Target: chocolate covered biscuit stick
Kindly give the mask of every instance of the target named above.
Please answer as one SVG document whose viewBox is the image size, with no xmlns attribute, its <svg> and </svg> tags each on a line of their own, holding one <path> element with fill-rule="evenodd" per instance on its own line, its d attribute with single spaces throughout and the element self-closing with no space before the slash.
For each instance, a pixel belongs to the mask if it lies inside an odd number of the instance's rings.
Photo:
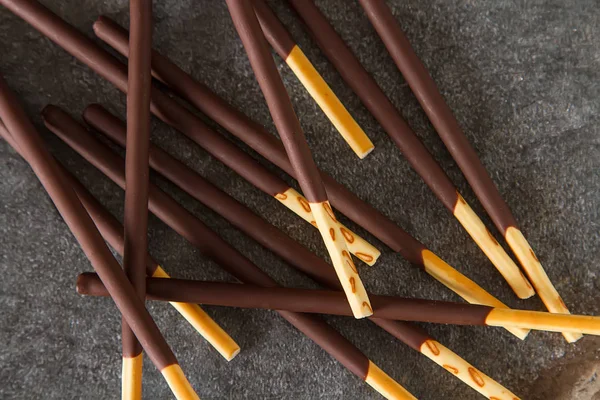
<svg viewBox="0 0 600 400">
<path fill-rule="evenodd" d="M 383 0 L 360 0 L 361 4 L 395 62 L 441 138 L 457 163 L 480 201 L 519 260 L 535 289 L 549 311 L 559 313 L 569 313 L 569 311 L 547 275 L 538 259 L 520 230 L 514 217 L 476 153 L 425 67 L 415 53 L 395 18 Z M 567 342 L 574 342 L 582 337 L 572 333 L 564 333 Z"/>
<path fill-rule="evenodd" d="M 302 51 L 292 37 L 267 4 L 262 0 L 254 0 L 254 8 L 262 29 L 271 46 L 290 68 L 355 153 L 362 159 L 372 151 L 375 146 L 350 114 Z"/>
<path fill-rule="evenodd" d="M 298 181 L 308 201 L 317 225 L 327 249 L 336 272 L 356 318 L 363 318 L 373 314 L 368 296 L 361 279 L 348 251 L 344 238 L 328 200 L 319 172 L 313 159 L 305 137 L 288 95 L 267 46 L 267 42 L 262 32 L 251 3 L 243 0 L 226 0 L 232 20 L 244 46 L 255 75 L 266 101 L 276 127 L 284 144 L 287 153 L 298 176 Z"/>
<path fill-rule="evenodd" d="M 515 310 L 497 309 L 487 306 L 451 302 L 377 295 L 371 294 L 374 318 L 408 321 L 461 325 L 486 326 L 512 325 L 537 330 L 556 332 L 570 332 L 600 336 L 600 317 L 594 316 L 563 314 L 524 310 Z M 285 288 L 281 287 L 267 289 L 255 286 L 216 282 L 209 282 L 179 279 L 166 281 L 148 278 L 148 298 L 153 300 L 194 302 L 199 304 L 246 308 L 281 310 L 297 312 L 352 316 L 352 311 L 344 300 L 343 292 L 308 289 Z M 77 289 L 79 293 L 97 296 L 107 296 L 108 294 L 96 274 L 92 273 L 80 274 L 77 280 Z"/>
<path fill-rule="evenodd" d="M 160 371 L 178 399 L 198 399 L 197 395 L 187 380 L 176 359 L 145 307 L 142 299 L 139 299 L 123 271 L 104 242 L 101 236 L 73 190 L 62 178 L 56 162 L 45 148 L 41 138 L 27 117 L 2 77 L 0 77 L 0 117 L 38 178 L 52 199 L 57 208 L 106 286 L 117 306 L 153 362 Z"/>
<path fill-rule="evenodd" d="M 359 97 L 363 103 L 378 121 L 415 170 L 443 204 L 457 219 L 502 275 L 519 298 L 528 298 L 534 294 L 534 290 L 516 265 L 487 229 L 480 219 L 465 201 L 449 178 L 403 118 L 375 81 L 365 69 L 316 6 L 312 0 L 300 1 L 291 0 L 290 2 L 302 18 L 320 48 L 348 84 Z"/>
<path fill-rule="evenodd" d="M 275 281 L 191 214 L 155 185 L 149 184 L 149 210 L 223 268 L 242 282 L 265 287 L 278 287 Z M 312 339 L 347 368 L 388 398 L 397 399 L 415 399 L 406 390 L 382 371 L 362 353 L 334 329 L 322 321 L 302 314 L 278 311 L 283 317 Z M 50 106 L 44 111 L 44 122 L 49 129 L 98 168 L 123 189 L 125 185 L 123 160 L 106 146 L 93 137 L 80 125 L 67 114 L 58 108 Z"/>
<path fill-rule="evenodd" d="M 147 253 L 147 206 L 149 170 L 148 163 L 148 148 L 150 133 L 150 108 L 152 25 L 152 0 L 129 0 L 130 16 L 130 41 L 132 45 L 132 51 L 130 55 L 128 74 L 127 115 L 127 126 L 129 146 L 130 151 L 126 152 L 126 171 L 127 189 L 125 193 L 124 222 L 124 244 L 123 267 L 133 286 L 141 299 L 145 298 L 145 280 L 146 274 L 145 265 Z M 122 329 L 123 364 L 122 369 L 122 400 L 134 400 L 142 398 L 142 347 L 127 324 L 123 319 Z"/>
<path fill-rule="evenodd" d="M 98 201 L 83 185 L 80 181 L 67 170 L 61 163 L 57 163 L 63 178 L 69 183 L 104 239 L 119 255 L 123 256 L 124 250 L 124 242 L 123 227 L 119 221 L 107 210 Z M 178 302 L 171 302 L 171 304 L 227 361 L 231 360 L 239 353 L 240 349 L 236 342 L 203 310 L 198 305 Z M 164 278 L 170 278 L 162 267 L 146 253 L 145 272 L 149 277 Z M 23 155 L 1 121 L 0 122 L 0 137 L 4 138 L 22 157 Z"/>
<path fill-rule="evenodd" d="M 275 235 L 272 229 L 260 229 L 265 225 L 273 227 L 260 218 L 252 217 L 252 213 L 245 207 L 240 205 L 236 206 L 227 195 L 215 197 L 219 195 L 208 186 L 193 178 L 194 174 L 184 173 L 185 168 L 178 168 L 175 181 L 184 188 L 182 181 L 198 185 L 209 194 L 204 199 L 216 196 L 209 202 L 218 202 L 221 206 L 213 206 L 216 211 L 231 221 L 239 227 L 246 227 L 246 232 L 287 260 L 291 259 L 290 264 L 309 275 L 319 282 L 329 287 L 339 289 L 340 285 L 334 270 L 326 263 L 289 238 L 284 235 Z M 468 363 L 456 354 L 432 338 L 419 328 L 406 322 L 393 321 L 377 318 L 371 318 L 372 321 L 417 351 L 423 354 L 441 366 L 450 365 L 457 366 L 452 370 L 448 370 L 464 382 L 481 393 L 492 394 L 496 397 L 511 399 L 516 398 L 509 391 Z M 113 167 L 114 162 L 107 161 L 105 151 L 98 148 L 98 144 L 94 145 L 90 142 L 87 146 L 77 145 L 76 150 L 82 154 L 97 167 L 107 174 L 112 177 L 118 176 Z M 97 116 L 92 116 L 88 109 L 86 114 L 88 120 L 95 120 L 94 125 L 102 125 L 103 129 L 107 129 L 109 124 L 98 123 L 102 120 Z M 155 158 L 156 153 L 151 148 L 151 163 L 157 162 L 168 164 L 168 158 L 164 157 Z M 485 385 L 481 386 L 472 379 L 473 375 L 480 376 Z M 169 177 L 175 177 L 174 170 L 168 173 Z M 472 375 L 466 371 L 474 371 Z M 119 136 L 114 133 L 109 136 Z"/>
<path fill-rule="evenodd" d="M 222 216 L 258 242 L 281 257 L 287 262 L 318 280 L 323 278 L 323 271 L 331 269 L 328 264 L 292 239 L 228 195 L 215 187 L 189 168 L 156 146 L 150 144 L 150 166 L 192 196 Z M 126 146 L 126 132 L 124 123 L 99 105 L 93 105 L 86 108 L 84 112 L 84 120 L 94 128 L 122 147 Z M 472 282 L 472 292 L 481 293 L 491 299 L 487 304 L 495 307 L 506 308 L 506 306 Z"/>
<path fill-rule="evenodd" d="M 275 175 L 260 166 L 246 165 L 241 168 L 235 168 L 236 158 L 247 157 L 244 153 L 230 144 L 228 150 L 231 159 L 223 161 L 229 166 L 262 191 L 272 196 L 289 209 L 309 223 L 316 227 L 316 222 L 306 198 Z M 128 55 L 127 31 L 107 17 L 101 16 L 94 24 L 94 31 L 98 37 L 106 42 L 124 55 Z M 340 222 L 339 227 L 349 251 L 359 259 L 369 265 L 374 265 L 381 253 L 375 247 Z M 206 132 L 201 141 L 196 131 L 199 127 L 208 129 L 201 121 L 189 113 L 184 115 L 178 112 L 177 117 L 173 116 L 159 117 L 179 130 L 206 149 L 205 141 L 217 133 L 212 131 Z M 153 63 L 157 62 L 175 74 L 185 74 L 169 61 L 153 50 Z M 215 98 L 202 99 L 202 103 L 209 107 L 219 107 L 218 103 L 220 99 L 211 93 Z M 182 86 L 194 88 L 198 84 L 194 81 L 188 83 L 182 75 L 183 80 L 179 80 Z M 226 119 L 234 121 L 236 117 L 227 114 L 226 109 L 225 112 L 217 111 Z M 165 77 L 167 81 L 172 82 L 174 74 L 166 73 Z M 249 171 L 259 179 L 252 179 L 242 172 Z M 166 82 L 163 78 L 154 71 L 154 75 L 161 81 Z M 189 121 L 189 124 L 174 123 L 174 121 Z M 209 147 L 209 152 L 218 157 Z"/>
<path fill-rule="evenodd" d="M 469 301 L 486 302 L 490 300 L 472 291 L 472 282 L 449 266 L 387 218 L 324 173 L 323 178 L 333 199 L 340 207 L 344 207 L 346 215 L 358 222 L 386 243 L 395 251 L 401 252 L 412 263 L 423 266 L 431 274 Z M 86 37 L 45 8 L 32 0 L 24 0 L 29 8 L 34 7 L 35 13 L 23 12 L 18 8 L 11 9 L 35 28 L 122 90 L 126 89 L 126 77 L 120 64 Z M 417 327 L 409 324 L 382 319 L 371 320 L 395 337 L 441 366 L 450 365 L 455 369 L 448 371 L 479 392 L 502 399 L 517 397 Z M 221 124 L 231 123 L 230 128 L 249 145 L 293 177 L 294 173 L 280 141 L 217 97 L 215 101 L 206 101 L 206 107 L 215 111 L 215 118 Z M 205 144 L 202 137 L 196 134 L 199 129 L 209 134 L 198 119 L 189 120 L 189 115 L 177 104 L 157 91 L 153 95 L 153 112 L 160 118 L 179 129 L 199 144 Z M 194 91 L 198 84 L 188 76 L 186 82 Z M 330 285 L 337 285 L 338 281 L 334 273 Z M 523 339 L 527 331 L 521 330 L 517 335 Z M 186 119 L 188 124 L 181 124 Z"/>
<path fill-rule="evenodd" d="M 472 303 L 503 307 L 501 303 L 472 281 L 453 268 L 381 213 L 358 197 L 325 173 L 321 172 L 321 176 L 333 203 L 349 217 L 393 249 L 401 254 L 414 265 L 420 266 L 430 275 L 466 300 Z M 262 127 L 228 104 L 202 84 L 192 78 L 163 56 L 154 50 L 153 55 L 153 74 L 161 80 L 169 84 L 176 92 L 237 136 L 259 153 L 292 176 L 296 175 L 287 157 L 282 144 Z M 105 17 L 101 17 L 94 25 L 96 34 L 124 55 L 128 53 L 127 34 L 125 30 Z M 197 138 L 189 128 L 170 122 L 175 119 L 162 118 L 167 122 L 198 143 Z M 296 197 L 287 191 L 281 196 L 276 196 L 283 202 L 294 204 Z M 527 330 L 508 328 L 509 331 L 521 339 L 527 337 Z"/>
<path fill-rule="evenodd" d="M 199 118 L 155 88 L 152 88 L 151 108 L 153 113 L 164 121 L 175 126 L 220 161 L 232 169 L 249 182 L 264 192 L 276 198 L 291 210 L 310 222 L 314 221 L 312 215 L 303 207 L 307 202 L 305 198 L 247 154 L 212 130 Z M 4 5 L 68 52 L 126 93 L 127 89 L 127 68 L 115 58 L 77 30 L 37 2 L 33 0 L 14 1 L 2 0 L 0 4 Z M 340 223 L 339 228 L 343 228 L 352 234 L 353 242 L 345 241 L 350 251 L 367 264 L 372 265 L 379 255 L 378 250 Z M 365 253 L 367 257 L 360 257 Z"/>
</svg>

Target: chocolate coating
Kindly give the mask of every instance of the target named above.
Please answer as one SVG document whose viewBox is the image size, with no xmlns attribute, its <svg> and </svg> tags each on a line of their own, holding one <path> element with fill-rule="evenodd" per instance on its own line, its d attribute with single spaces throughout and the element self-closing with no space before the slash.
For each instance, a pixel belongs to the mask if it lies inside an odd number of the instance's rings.
<svg viewBox="0 0 600 400">
<path fill-rule="evenodd" d="M 190 76 L 157 51 L 153 51 L 152 59 L 153 73 L 156 78 L 168 84 L 178 94 L 243 141 L 257 152 L 294 178 L 295 174 L 281 142 L 263 127 L 226 102 L 207 87 Z M 320 172 L 332 204 L 352 220 L 367 230 L 395 251 L 399 252 L 414 265 L 423 266 L 422 252 L 426 247 L 369 204 L 363 201 L 325 172 Z M 392 335 L 418 351 L 425 340 L 431 339 L 423 329 L 414 325 L 401 322 L 377 319 L 372 320 Z M 128 56 L 127 31 L 106 17 L 101 17 L 94 25 L 95 33 L 123 55 Z"/>
<path fill-rule="evenodd" d="M 151 50 L 152 46 L 152 0 L 130 0 L 130 39 L 134 49 L 130 56 L 128 68 L 127 115 L 127 128 L 130 151 L 126 155 L 126 173 L 127 189 L 125 195 L 124 220 L 124 246 L 123 267 L 128 277 L 141 299 L 145 299 L 145 291 L 147 244 L 147 206 L 149 173 L 148 160 L 148 147 L 150 131 Z M 123 356 L 132 358 L 141 354 L 142 348 L 132 331 L 123 320 L 122 333 Z"/>
<path fill-rule="evenodd" d="M 245 206 L 207 182 L 192 170 L 163 151 L 156 146 L 150 145 L 150 162 L 151 166 L 181 188 L 219 214 L 264 246 L 274 252 L 291 265 L 310 276 L 323 285 L 333 289 L 340 289 L 340 283 L 333 269 L 330 265 L 284 233 L 255 214 Z M 91 105 L 84 110 L 84 118 L 90 125 L 103 133 L 122 146 L 125 142 L 125 130 L 123 122 L 98 105 Z M 418 351 L 425 340 L 432 339 L 421 328 L 407 323 L 377 319 L 372 320 L 393 335 Z"/>
<path fill-rule="evenodd" d="M 20 106 L 16 97 L 10 90 L 2 77 L 0 77 L 0 117 L 27 161 L 31 166 L 90 261 L 109 291 L 118 308 L 132 328 L 153 362 L 160 369 L 178 362 L 144 306 L 143 301 L 138 297 L 122 269 L 109 250 L 97 229 L 73 190 L 62 176 L 55 160 L 44 147 L 43 141 Z M 25 3 L 18 1 L 17 3 L 25 9 Z M 6 0 L 1 3 L 6 5 Z"/>
<path fill-rule="evenodd" d="M 452 212 L 458 199 L 456 188 L 442 169 L 376 82 L 364 68 L 348 47 L 311 0 L 289 0 L 310 30 L 312 36 L 322 51 L 369 111 L 378 121 L 415 170 L 445 206 Z"/>
<path fill-rule="evenodd" d="M 396 338 L 409 346 L 415 351 L 420 352 L 423 344 L 428 340 L 432 340 L 432 338 L 423 328 L 408 322 L 395 321 L 391 320 L 375 318 L 371 318 L 370 320 L 379 326 Z"/>
<path fill-rule="evenodd" d="M 152 70 L 155 77 L 169 85 L 173 91 L 188 101 L 228 131 L 236 136 L 261 155 L 293 177 L 297 176 L 280 141 L 263 127 L 226 102 L 207 87 L 190 76 L 157 51 L 152 51 Z M 395 251 L 399 252 L 414 265 L 423 265 L 421 254 L 425 247 L 393 222 L 370 205 L 363 201 L 325 172 L 320 173 L 326 188 L 329 199 L 334 206 L 352 220 L 364 228 Z M 127 56 L 129 52 L 129 44 L 127 40 L 127 31 L 106 17 L 101 17 L 93 26 L 96 34 L 123 55 Z"/>
<path fill-rule="evenodd" d="M 287 154 L 296 173 L 296 177 L 307 200 L 312 203 L 327 201 L 327 195 L 318 170 L 309 148 L 303 131 L 269 50 L 268 45 L 255 14 L 252 3 L 248 1 L 226 0 L 232 20 L 246 50 L 247 55 L 257 80 L 265 98 L 275 125 L 283 142 Z"/>
<path fill-rule="evenodd" d="M 269 43 L 281 58 L 286 59 L 296 44 L 290 34 L 265 1 L 261 0 L 254 0 L 253 3 L 254 9 L 264 35 Z"/>
<path fill-rule="evenodd" d="M 204 104 L 195 104 L 228 130 L 233 133 L 265 157 L 292 176 L 296 176 L 281 143 L 264 128 L 233 108 L 209 90 L 205 92 L 198 91 L 200 85 L 164 57 L 159 57 L 158 52 L 153 52 L 153 67 L 160 66 L 159 77 L 170 76 L 169 84 L 173 85 L 177 81 L 180 91 L 187 83 L 192 88 L 195 94 L 208 96 Z M 77 58 L 91 67 L 101 75 L 123 90 L 123 66 L 94 43 L 41 5 L 31 0 L 25 0 L 22 4 L 28 6 L 22 14 L 14 3 L 11 10 Z M 371 206 L 365 203 L 328 175 L 322 174 L 323 179 L 327 184 L 333 204 L 349 217 L 371 232 L 414 264 L 422 265 L 421 251 L 425 247 Z M 398 339 L 410 343 L 418 351 L 421 346 L 414 346 L 417 340 L 425 340 L 429 338 L 420 328 L 396 321 L 378 320 L 375 322 Z M 182 108 L 158 91 L 153 91 L 153 99 L 163 100 L 164 107 L 153 106 L 156 114 L 167 123 L 176 127 L 180 125 L 181 114 L 175 115 L 171 119 L 164 113 L 172 103 L 176 111 Z M 191 131 L 183 132 L 202 146 L 203 137 L 195 133 L 205 125 L 196 117 Z M 258 176 L 260 182 L 265 182 L 264 177 Z M 124 42 L 127 48 L 127 39 L 126 34 Z M 4 4 L 8 4 L 6 0 L 0 0 Z M 174 73 L 176 80 L 171 79 Z M 93 26 L 96 30 L 98 23 Z M 225 157 L 230 153 L 224 152 Z"/>
<path fill-rule="evenodd" d="M 107 210 L 99 202 L 74 176 L 63 167 L 62 170 L 88 213 L 92 219 L 106 242 L 120 255 L 124 256 L 124 229 L 122 224 Z M 145 255 L 145 275 L 152 276 L 158 267 L 158 263 L 147 253 Z"/>
<path fill-rule="evenodd" d="M 470 184 L 478 198 L 497 227 L 503 235 L 510 226 L 517 226 L 515 219 L 474 149 L 468 140 L 450 109 L 444 100 L 435 83 L 414 51 L 408 40 L 384 0 L 359 0 L 369 19 L 384 43 L 388 51 L 418 100 L 433 125 Z M 304 1 L 294 0 L 297 4 Z"/>
<path fill-rule="evenodd" d="M 330 287 L 339 287 L 339 281 L 330 265 L 280 230 L 256 214 L 247 207 L 203 178 L 197 173 L 155 145 L 151 144 L 149 153 L 151 167 L 192 196 L 223 217 L 239 229 L 276 254 L 291 265 Z M 100 105 L 91 105 L 86 108 L 83 115 L 87 123 L 119 145 L 125 148 L 126 140 L 125 123 L 110 113 Z"/>
<path fill-rule="evenodd" d="M 171 89 L 260 154 L 283 170 L 292 177 L 296 175 L 281 142 L 263 127 L 226 102 L 207 87 L 190 76 L 157 51 L 153 51 L 152 60 L 153 73 L 156 78 L 170 85 Z M 414 265 L 423 265 L 421 253 L 426 247 L 373 207 L 359 198 L 325 172 L 321 172 L 321 177 L 325 185 L 329 199 L 334 206 L 352 220 L 375 236 L 395 251 L 399 252 Z M 94 26 L 96 34 L 123 55 L 128 56 L 128 46 L 127 31 L 106 17 L 100 17 Z"/>
<path fill-rule="evenodd" d="M 162 120 L 180 130 L 220 161 L 231 168 L 254 185 L 273 196 L 286 190 L 289 186 L 272 174 L 249 155 L 243 152 L 232 143 L 212 130 L 197 117 L 157 89 L 151 88 L 152 97 L 151 108 L 153 113 Z M 22 18 L 32 26 L 93 70 L 116 86 L 120 91 L 127 92 L 127 68 L 119 61 L 88 38 L 54 14 L 49 10 L 33 0 L 16 1 L 8 0 L 1 0 L 0 4 L 4 5 L 18 16 Z"/>
<path fill-rule="evenodd" d="M 217 282 L 209 282 L 175 279 L 147 278 L 148 299 L 233 307 L 271 309 L 308 313 L 317 313 L 350 316 L 354 316 L 343 292 L 333 291 L 276 287 L 278 288 L 265 288 L 256 286 Z M 493 307 L 460 303 L 375 295 L 370 294 L 370 298 L 373 306 L 373 318 L 461 325 L 485 325 L 486 318 Z M 80 275 L 77 280 L 77 293 L 104 297 L 108 294 L 96 274 L 89 273 Z"/>
<path fill-rule="evenodd" d="M 56 160 L 57 165 L 61 172 L 63 178 L 67 180 L 96 226 L 105 241 L 121 256 L 123 256 L 124 250 L 124 234 L 122 224 L 107 210 L 100 203 L 83 185 L 80 181 L 61 164 L 60 161 Z M 0 122 L 0 136 L 23 157 L 18 146 L 1 121 Z M 159 264 L 146 254 L 146 275 L 152 276 Z"/>
<path fill-rule="evenodd" d="M 277 283 L 265 273 L 181 206 L 169 196 L 151 183 L 149 189 L 149 210 L 187 240 L 198 248 L 206 256 L 212 259 L 233 276 L 243 282 L 265 287 L 276 287 Z M 123 160 L 106 146 L 93 137 L 80 125 L 64 112 L 56 107 L 48 106 L 45 115 L 45 122 L 48 128 L 99 169 L 123 189 L 125 185 Z M 285 318 L 318 343 L 325 350 L 362 379 L 366 377 L 368 370 L 368 358 L 339 333 L 324 322 L 315 318 L 287 312 L 278 312 Z"/>
</svg>

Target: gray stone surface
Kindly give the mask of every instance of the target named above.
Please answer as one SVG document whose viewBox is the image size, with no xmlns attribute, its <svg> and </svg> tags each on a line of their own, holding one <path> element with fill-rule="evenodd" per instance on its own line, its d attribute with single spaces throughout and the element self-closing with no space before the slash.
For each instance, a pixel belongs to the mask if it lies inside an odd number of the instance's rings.
<svg viewBox="0 0 600 400">
<path fill-rule="evenodd" d="M 414 47 L 434 77 L 564 299 L 575 313 L 600 314 L 597 291 L 600 285 L 600 131 L 598 127 L 600 111 L 600 13 L 597 0 L 543 1 L 434 1 L 389 1 Z M 98 399 L 120 397 L 120 317 L 110 300 L 82 298 L 74 292 L 76 274 L 92 268 L 29 168 L 4 142 L 0 142 L 0 351 L 0 399 Z M 298 42 L 376 144 L 376 150 L 360 163 L 279 58 L 277 61 L 319 165 L 459 269 L 513 307 L 543 309 L 539 299 L 519 301 L 463 230 L 430 192 L 306 34 L 295 15 L 283 1 L 274 7 Z M 147 303 L 150 310 L 202 399 L 355 399 L 380 398 L 372 390 L 272 312 L 207 307 L 208 311 L 240 344 L 244 351 L 228 365 L 166 304 Z M 41 127 L 39 112 L 48 103 L 60 105 L 77 115 L 91 102 L 98 102 L 124 116 L 124 95 L 6 10 L 0 8 L 0 70 L 20 98 L 54 154 L 69 166 L 111 211 L 122 217 L 123 192 Z M 530 399 L 597 399 L 598 341 L 588 336 L 575 345 L 567 345 L 558 334 L 534 333 L 522 344 L 502 329 L 426 325 L 437 339 L 521 396 Z M 275 133 L 268 111 L 222 1 L 165 0 L 155 2 L 155 47 Z M 479 214 L 483 211 L 355 1 L 322 0 L 319 5 L 348 42 Z M 475 392 L 420 355 L 368 322 L 327 316 L 327 320 L 420 399 L 481 398 Z M 323 257 L 327 255 L 315 232 L 166 125 L 155 121 L 153 140 Z M 453 300 L 458 298 L 365 233 L 384 253 L 376 268 L 361 267 L 364 280 L 371 292 Z M 177 189 L 154 176 L 153 180 L 285 286 L 314 287 L 315 285 Z M 150 221 L 151 254 L 176 277 L 219 280 L 231 279 L 153 216 Z M 128 8 L 126 0 L 45 0 L 45 4 L 90 36 L 92 23 L 99 14 L 106 14 L 126 25 Z M 170 398 L 169 389 L 149 361 L 145 361 L 144 394 L 147 399 Z"/>
</svg>

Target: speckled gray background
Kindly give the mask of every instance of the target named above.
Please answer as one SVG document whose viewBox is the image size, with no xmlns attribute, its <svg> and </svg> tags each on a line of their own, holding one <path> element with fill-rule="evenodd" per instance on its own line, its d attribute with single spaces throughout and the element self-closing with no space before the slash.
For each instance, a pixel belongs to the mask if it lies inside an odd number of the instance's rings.
<svg viewBox="0 0 600 400">
<path fill-rule="evenodd" d="M 600 9 L 597 0 L 431 1 L 401 0 L 389 2 L 415 48 L 434 77 L 568 305 L 575 313 L 598 314 L 600 277 L 600 128 Z M 77 274 L 92 268 L 29 168 L 5 143 L 0 141 L 0 399 L 103 399 L 120 397 L 120 317 L 110 300 L 79 297 L 73 288 Z M 376 150 L 362 162 L 355 157 L 280 59 L 276 58 L 315 155 L 317 163 L 452 264 L 513 307 L 542 309 L 539 299 L 518 302 L 494 268 L 413 171 L 389 139 L 317 49 L 285 2 L 272 3 L 303 49 L 376 144 Z M 168 305 L 147 303 L 150 310 L 202 399 L 375 399 L 381 397 L 272 312 L 207 307 L 211 315 L 241 344 L 243 352 L 228 365 Z M 98 101 L 123 116 L 125 96 L 6 10 L 0 8 L 0 70 L 18 94 L 52 150 L 111 211 L 122 217 L 123 192 L 41 127 L 39 111 L 51 102 L 79 114 L 87 104 Z M 567 345 L 558 334 L 535 333 L 522 343 L 501 329 L 427 325 L 426 329 L 440 341 L 521 396 L 530 399 L 598 399 L 598 341 L 588 336 L 575 345 Z M 155 47 L 275 133 L 268 111 L 222 1 L 155 0 Z M 480 215 L 481 208 L 355 1 L 323 0 L 318 3 Z M 420 399 L 479 399 L 479 395 L 422 356 L 368 322 L 329 316 L 325 319 Z M 164 124 L 155 122 L 153 140 L 323 257 L 326 253 L 316 232 Z M 458 300 L 448 291 L 367 234 L 384 252 L 376 268 L 361 268 L 366 287 L 375 293 Z M 220 280 L 231 279 L 153 216 L 150 221 L 151 254 L 175 277 Z M 316 286 L 175 187 L 152 177 L 185 206 L 283 284 L 300 287 Z M 126 25 L 128 8 L 126 0 L 45 0 L 45 4 L 90 36 L 92 21 L 104 13 Z M 149 361 L 145 363 L 144 394 L 147 399 L 170 398 L 169 389 Z"/>
</svg>

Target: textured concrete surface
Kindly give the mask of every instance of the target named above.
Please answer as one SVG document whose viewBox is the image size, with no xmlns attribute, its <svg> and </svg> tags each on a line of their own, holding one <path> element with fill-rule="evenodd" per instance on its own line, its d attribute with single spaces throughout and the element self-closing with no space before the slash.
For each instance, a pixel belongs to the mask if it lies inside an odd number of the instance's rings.
<svg viewBox="0 0 600 400">
<path fill-rule="evenodd" d="M 600 314 L 598 291 L 600 284 L 600 120 L 600 13 L 597 0 L 477 1 L 388 1 L 437 82 L 564 299 L 574 313 Z M 110 300 L 78 297 L 74 289 L 76 275 L 92 268 L 29 168 L 4 142 L 0 142 L 0 343 L 0 399 L 98 399 L 120 397 L 120 317 Z M 296 39 L 375 143 L 377 149 L 362 162 L 355 157 L 280 59 L 276 59 L 319 165 L 462 271 L 513 307 L 543 309 L 538 298 L 519 302 L 487 260 L 409 166 L 389 139 L 320 53 L 285 2 L 275 2 L 275 8 Z M 272 312 L 207 307 L 211 315 L 241 344 L 243 352 L 229 365 L 165 304 L 147 303 L 150 310 L 202 399 L 375 399 L 381 397 Z M 6 10 L 0 8 L 0 70 L 17 93 L 54 154 L 69 166 L 112 212 L 122 217 L 123 192 L 41 127 L 39 112 L 49 102 L 65 107 L 78 116 L 86 105 L 95 101 L 124 116 L 124 95 Z M 588 336 L 575 345 L 567 345 L 558 334 L 534 333 L 523 343 L 502 330 L 432 325 L 425 328 L 441 342 L 526 399 L 598 399 L 598 341 Z M 167 0 L 155 2 L 155 46 L 210 87 L 275 133 L 268 111 L 222 1 Z M 323 0 L 318 3 L 480 215 L 482 209 L 355 1 Z M 325 319 L 420 399 L 481 398 L 478 394 L 374 325 L 340 317 Z M 317 233 L 174 131 L 155 120 L 153 139 L 199 172 L 322 256 L 326 255 Z M 362 267 L 363 280 L 372 292 L 457 300 L 455 296 L 374 240 L 384 252 L 376 268 Z M 219 280 L 231 279 L 157 219 L 150 218 L 151 253 L 176 277 Z M 313 284 L 186 195 L 154 176 L 155 180 L 185 206 L 284 285 L 314 288 Z M 49 7 L 90 36 L 92 23 L 99 14 L 106 14 L 126 25 L 128 8 L 126 0 L 44 0 Z M 147 399 L 170 398 L 169 389 L 149 361 L 145 361 L 144 394 Z"/>
</svg>

